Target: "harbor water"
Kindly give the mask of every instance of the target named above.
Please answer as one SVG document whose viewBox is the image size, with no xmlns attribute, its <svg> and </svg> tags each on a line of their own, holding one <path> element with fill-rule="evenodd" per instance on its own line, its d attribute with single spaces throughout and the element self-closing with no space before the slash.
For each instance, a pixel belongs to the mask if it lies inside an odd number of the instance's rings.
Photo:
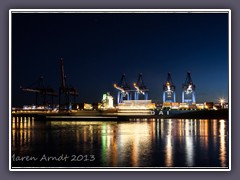
<svg viewBox="0 0 240 180">
<path fill-rule="evenodd" d="M 93 121 L 72 121 L 71 119 L 50 121 L 37 121 L 32 117 L 13 117 L 11 125 L 11 162 L 12 168 L 41 167 L 66 167 L 83 168 L 87 167 L 92 168 L 147 168 L 228 168 L 229 164 L 229 131 L 228 120 L 224 119 L 140 119 L 129 119 L 129 121 L 120 122 L 109 119 L 101 119 L 101 121 L 91 120 Z"/>
</svg>

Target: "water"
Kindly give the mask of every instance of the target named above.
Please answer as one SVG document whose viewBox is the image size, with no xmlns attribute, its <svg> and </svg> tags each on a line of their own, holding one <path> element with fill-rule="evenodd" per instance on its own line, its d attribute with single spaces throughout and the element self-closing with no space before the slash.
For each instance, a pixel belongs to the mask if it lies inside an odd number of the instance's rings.
<svg viewBox="0 0 240 180">
<path fill-rule="evenodd" d="M 227 168 L 229 164 L 228 129 L 228 120 L 186 119 L 144 119 L 132 120 L 125 122 L 103 121 L 37 121 L 29 117 L 13 118 L 12 125 L 12 166 L 15 167 L 151 167 L 172 168 L 181 167 L 186 168 L 191 167 L 195 168 L 200 167 L 223 168 Z"/>
</svg>

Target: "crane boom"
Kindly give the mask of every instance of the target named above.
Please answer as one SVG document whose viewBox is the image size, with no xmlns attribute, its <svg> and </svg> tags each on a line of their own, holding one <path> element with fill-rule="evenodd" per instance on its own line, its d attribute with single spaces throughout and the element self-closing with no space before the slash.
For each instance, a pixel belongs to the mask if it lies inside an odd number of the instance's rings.
<svg viewBox="0 0 240 180">
<path fill-rule="evenodd" d="M 25 88 L 21 88 L 22 90 L 28 92 L 41 93 L 41 91 L 36 89 Z"/>
<path fill-rule="evenodd" d="M 136 87 L 137 92 L 140 93 L 144 95 L 146 91 L 150 91 L 149 90 L 145 85 L 143 81 L 142 73 L 140 73 L 138 77 L 137 83 L 134 83 L 133 85 L 135 89 Z"/>
<path fill-rule="evenodd" d="M 136 87 L 136 89 L 139 94 L 143 94 L 144 95 L 145 94 L 144 90 L 146 91 L 147 89 L 141 89 L 140 86 L 139 88 L 135 82 L 133 85 L 135 89 Z"/>
<path fill-rule="evenodd" d="M 21 87 L 22 91 L 28 92 L 39 93 L 40 94 L 41 93 L 42 94 L 55 96 L 59 95 L 52 89 L 38 89 L 26 88 L 22 88 Z"/>
<path fill-rule="evenodd" d="M 122 92 L 125 92 L 125 90 L 116 84 L 114 84 L 114 87 Z"/>
</svg>

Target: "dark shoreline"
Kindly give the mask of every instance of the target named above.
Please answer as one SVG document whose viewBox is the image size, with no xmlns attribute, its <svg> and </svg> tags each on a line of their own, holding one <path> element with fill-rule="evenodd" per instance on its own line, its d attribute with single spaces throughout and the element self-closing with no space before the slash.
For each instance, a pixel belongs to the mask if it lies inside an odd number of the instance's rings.
<svg viewBox="0 0 240 180">
<path fill-rule="evenodd" d="M 229 118 L 229 113 L 228 109 L 224 109 L 220 110 L 211 110 L 181 111 L 181 113 L 175 111 L 175 113 L 169 113 L 169 115 L 136 115 L 119 115 L 111 113 L 97 113 L 79 114 L 66 112 L 51 114 L 46 114 L 48 113 L 42 114 L 34 113 L 24 114 L 18 113 L 20 114 L 12 114 L 12 117 L 34 117 L 36 121 L 37 120 L 46 121 L 59 121 L 59 120 L 63 121 L 67 120 L 78 121 L 84 120 L 82 121 L 126 121 L 137 119 L 224 119 L 228 120 Z"/>
<path fill-rule="evenodd" d="M 172 118 L 177 118 L 190 119 L 188 118 L 195 119 L 229 119 L 229 114 L 228 109 L 224 109 L 220 110 L 208 110 L 194 111 L 186 113 L 179 114 L 174 116 L 173 114 Z"/>
</svg>

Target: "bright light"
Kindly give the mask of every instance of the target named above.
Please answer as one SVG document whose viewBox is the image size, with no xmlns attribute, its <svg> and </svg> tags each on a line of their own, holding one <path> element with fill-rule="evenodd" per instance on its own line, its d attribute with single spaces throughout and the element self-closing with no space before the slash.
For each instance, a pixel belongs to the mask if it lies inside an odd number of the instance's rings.
<svg viewBox="0 0 240 180">
<path fill-rule="evenodd" d="M 220 98 L 219 101 L 222 108 L 223 108 L 224 102 L 225 104 L 225 99 L 224 98 Z"/>
<path fill-rule="evenodd" d="M 220 99 L 220 103 L 222 104 L 226 101 L 224 99 Z"/>
<path fill-rule="evenodd" d="M 190 94 L 192 91 L 192 85 L 190 84 L 187 89 L 186 92 L 186 94 Z"/>
<path fill-rule="evenodd" d="M 220 98 L 219 101 L 221 104 L 222 106 L 225 102 L 225 99 L 224 98 Z"/>
<path fill-rule="evenodd" d="M 167 91 L 171 91 L 169 84 L 167 87 Z"/>
</svg>

